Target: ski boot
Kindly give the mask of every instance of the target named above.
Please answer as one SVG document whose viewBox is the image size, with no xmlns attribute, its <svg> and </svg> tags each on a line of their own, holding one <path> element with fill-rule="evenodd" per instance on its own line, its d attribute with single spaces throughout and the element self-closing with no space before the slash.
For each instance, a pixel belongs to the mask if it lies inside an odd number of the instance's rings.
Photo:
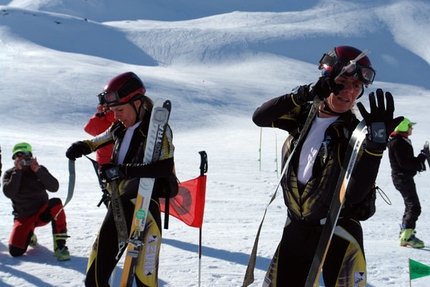
<svg viewBox="0 0 430 287">
<path fill-rule="evenodd" d="M 31 237 L 29 244 L 30 247 L 35 248 L 37 245 L 37 237 L 34 233 Z"/>
<path fill-rule="evenodd" d="M 55 256 L 59 261 L 63 261 L 70 260 L 70 254 L 66 245 L 66 239 L 70 236 L 67 236 L 67 233 L 56 233 L 58 234 L 53 234 L 54 240 L 54 246 Z"/>
<path fill-rule="evenodd" d="M 414 229 L 410 228 L 404 228 L 406 229 L 402 229 L 400 235 L 400 246 L 409 246 L 413 248 L 423 248 L 424 246 L 424 242 L 415 236 L 416 232 Z"/>
</svg>

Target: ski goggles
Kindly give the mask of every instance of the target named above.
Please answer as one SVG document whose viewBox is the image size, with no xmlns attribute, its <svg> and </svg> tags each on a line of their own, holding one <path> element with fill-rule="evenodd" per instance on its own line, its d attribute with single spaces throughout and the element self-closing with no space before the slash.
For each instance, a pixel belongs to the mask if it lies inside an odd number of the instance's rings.
<svg viewBox="0 0 430 287">
<path fill-rule="evenodd" d="M 341 76 L 353 77 L 353 78 L 358 80 L 367 86 L 373 83 L 376 73 L 374 69 L 368 66 L 361 65 L 358 61 L 364 57 L 369 53 L 366 49 L 353 60 L 341 59 L 343 58 L 338 59 L 325 53 L 320 60 L 320 69 L 324 69 L 324 73 L 330 74 L 331 72 L 335 72 L 339 71 L 335 79 Z"/>
<path fill-rule="evenodd" d="M 98 94 L 98 97 L 100 105 L 109 105 L 117 103 L 119 103 L 121 98 L 120 97 L 117 91 L 108 91 Z"/>
<path fill-rule="evenodd" d="M 375 71 L 370 67 L 366 67 L 359 64 L 358 61 L 366 56 L 369 52 L 368 50 L 365 50 L 359 54 L 356 58 L 347 62 L 346 63 L 342 68 L 339 74 L 336 78 L 337 78 L 342 75 L 349 76 L 347 77 L 352 77 L 360 81 L 367 86 L 367 85 L 372 84 L 375 76 Z M 342 60 L 340 63 L 342 64 Z"/>
<path fill-rule="evenodd" d="M 349 61 L 343 66 L 341 71 L 337 77 L 341 76 L 352 77 L 362 82 L 365 86 L 372 84 L 374 80 L 376 72 L 373 68 L 364 66 L 354 61 Z"/>
</svg>

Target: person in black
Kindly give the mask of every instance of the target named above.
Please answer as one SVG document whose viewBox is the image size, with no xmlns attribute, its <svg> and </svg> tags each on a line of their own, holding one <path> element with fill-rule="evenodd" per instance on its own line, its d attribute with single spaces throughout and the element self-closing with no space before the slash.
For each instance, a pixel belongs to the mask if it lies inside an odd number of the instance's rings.
<svg viewBox="0 0 430 287">
<path fill-rule="evenodd" d="M 425 170 L 425 164 L 426 156 L 424 151 L 421 151 L 419 155 L 415 158 L 411 140 L 408 138 L 412 134 L 413 126 L 417 123 L 411 122 L 409 119 L 405 118 L 395 129 L 390 135 L 388 144 L 390 164 L 392 170 L 391 174 L 393 183 L 395 187 L 401 194 L 403 198 L 405 207 L 402 222 L 400 236 L 400 246 L 410 246 L 414 248 L 424 248 L 424 242 L 415 236 L 416 232 L 415 229 L 418 218 L 421 213 L 421 207 L 414 180 L 416 174 Z"/>
<path fill-rule="evenodd" d="M 365 52 L 349 46 L 339 46 L 324 54 L 320 61 L 321 76 L 315 84 L 300 86 L 291 93 L 272 99 L 257 108 L 253 115 L 253 121 L 257 126 L 278 128 L 288 131 L 289 135 L 282 149 L 282 163 L 285 164 L 295 145 L 296 149 L 281 180 L 284 198 L 287 209 L 287 218 L 282 237 L 265 277 L 263 286 L 277 287 L 290 286 L 304 286 L 329 209 L 351 134 L 359 122 L 352 110 L 357 98 L 363 94 L 365 86 L 372 84 L 375 74 L 370 61 Z M 359 158 L 351 177 L 349 187 L 346 192 L 346 200 L 339 218 L 323 268 L 323 275 L 325 286 L 366 286 L 366 264 L 364 255 L 362 230 L 359 220 L 354 212 L 354 206 L 360 203 L 371 190 L 375 182 L 382 156 L 389 134 L 400 119 L 393 120 L 394 102 L 391 94 L 378 89 L 375 93 L 370 93 L 370 114 L 361 103 L 357 104 L 369 130 L 365 144 L 361 148 Z M 312 121 L 308 131 L 300 142 L 298 139 L 309 116 Z M 317 97 L 321 100 L 313 119 L 310 111 Z"/>
<path fill-rule="evenodd" d="M 176 178 L 173 173 L 174 167 L 174 155 L 173 134 L 169 124 L 166 128 L 159 157 L 148 164 L 142 164 L 144 157 L 153 102 L 146 94 L 146 89 L 141 79 L 134 72 L 127 72 L 116 76 L 107 83 L 99 97 L 103 100 L 114 115 L 116 122 L 103 133 L 94 138 L 73 143 L 66 151 L 66 156 L 71 160 L 75 160 L 83 155 L 89 154 L 109 144 L 114 146 L 110 163 L 101 165 L 100 172 L 101 178 L 108 183 L 107 190 L 112 194 L 112 181 L 116 180 L 122 207 L 126 223 L 127 235 L 130 235 L 140 178 L 155 178 L 154 186 L 142 238 L 144 247 L 139 254 L 134 277 L 137 287 L 158 287 L 158 279 L 159 255 L 161 247 L 161 215 L 159 203 L 159 195 L 164 185 L 156 183 L 165 182 L 170 178 Z M 108 206 L 107 212 L 89 256 L 85 283 L 86 287 L 108 287 L 110 277 L 124 250 L 119 247 L 120 242 L 114 214 L 119 208 L 112 199 Z"/>
</svg>

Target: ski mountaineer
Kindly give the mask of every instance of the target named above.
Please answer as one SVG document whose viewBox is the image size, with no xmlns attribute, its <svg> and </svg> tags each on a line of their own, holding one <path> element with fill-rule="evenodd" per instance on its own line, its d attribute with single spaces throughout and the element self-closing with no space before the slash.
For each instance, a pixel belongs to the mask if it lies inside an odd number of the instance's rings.
<svg viewBox="0 0 430 287">
<path fill-rule="evenodd" d="M 284 199 L 287 209 L 287 218 L 283 231 L 283 235 L 267 271 L 263 286 L 279 287 L 288 286 L 304 286 L 329 209 L 351 134 L 359 122 L 352 109 L 357 99 L 363 95 L 365 87 L 373 83 L 375 72 L 366 53 L 349 46 L 338 46 L 323 55 L 319 65 L 321 76 L 315 84 L 299 86 L 290 93 L 271 99 L 256 109 L 253 115 L 253 121 L 257 126 L 279 128 L 290 132 L 282 149 L 282 162 L 284 166 L 295 144 L 298 145 L 287 169 L 281 180 Z M 323 267 L 323 275 L 325 286 L 366 286 L 366 265 L 363 244 L 362 228 L 354 213 L 356 207 L 370 191 L 375 182 L 388 137 L 392 130 L 401 119 L 393 120 L 394 102 L 391 94 L 378 89 L 375 96 L 373 92 L 369 94 L 370 106 L 370 114 L 360 102 L 357 105 L 366 122 L 368 132 L 365 143 L 362 147 L 346 193 L 346 201 L 342 209 Z M 297 141 L 316 97 L 321 100 L 307 133 L 299 143 Z"/>
<path fill-rule="evenodd" d="M 405 208 L 402 220 L 400 235 L 400 246 L 410 246 L 414 248 L 424 248 L 424 242 L 415 236 L 416 232 L 415 229 L 418 218 L 421 213 L 421 207 L 414 180 L 414 176 L 419 172 L 425 171 L 425 167 L 426 155 L 424 149 L 415 158 L 411 140 L 409 138 L 412 134 L 413 127 L 416 123 L 412 122 L 407 118 L 404 119 L 394 130 L 390 135 L 388 143 L 390 164 L 392 170 L 391 175 L 394 186 L 400 193 L 403 197 Z"/>
<path fill-rule="evenodd" d="M 36 158 L 33 158 L 32 149 L 29 143 L 21 142 L 14 146 L 12 152 L 12 158 L 14 161 L 14 167 L 6 170 L 3 179 L 3 191 L 6 197 L 11 198 L 14 218 L 14 223 L 9 241 L 9 252 L 13 257 L 22 256 L 27 250 L 28 246 L 37 247 L 37 238 L 34 232 L 36 227 L 44 226 L 51 222 L 55 255 L 59 261 L 70 260 L 70 255 L 66 243 L 67 237 L 67 228 L 66 217 L 61 199 L 48 197 L 47 191 L 54 192 L 58 191 L 59 187 L 59 182 L 44 166 L 39 164 Z"/>
<path fill-rule="evenodd" d="M 108 183 L 108 190 L 112 193 L 111 174 L 119 174 L 118 186 L 129 235 L 134 211 L 134 201 L 137 195 L 140 177 L 156 178 L 156 182 L 172 176 L 174 165 L 174 147 L 172 141 L 172 131 L 168 125 L 166 129 L 159 160 L 146 165 L 142 165 L 150 116 L 153 103 L 149 97 L 145 96 L 146 90 L 140 78 L 132 72 L 126 72 L 115 77 L 108 82 L 99 96 L 109 107 L 117 121 L 105 132 L 90 140 L 79 141 L 72 144 L 66 152 L 66 156 L 72 160 L 95 151 L 107 144 L 114 143 L 114 148 L 110 164 L 101 165 L 101 175 Z M 110 203 L 89 257 L 85 282 L 85 286 L 104 287 L 109 286 L 109 278 L 120 258 L 119 253 L 117 231 L 114 219 L 114 209 Z M 158 268 L 161 239 L 161 216 L 157 194 L 157 187 L 154 188 L 144 231 L 144 246 L 139 256 L 135 277 L 137 287 L 145 286 L 154 287 L 158 286 Z"/>
<path fill-rule="evenodd" d="M 104 102 L 103 96 L 101 97 L 97 106 L 97 112 L 92 116 L 84 127 L 84 131 L 92 136 L 96 136 L 107 130 L 112 124 L 116 121 L 113 113 Z M 96 150 L 96 162 L 100 165 L 111 163 L 110 162 L 113 150 L 113 144 L 111 143 Z M 101 203 L 104 203 L 107 208 L 110 200 L 110 196 L 106 188 L 106 182 L 99 181 L 102 193 L 102 197 L 98 205 L 99 207 Z"/>
</svg>

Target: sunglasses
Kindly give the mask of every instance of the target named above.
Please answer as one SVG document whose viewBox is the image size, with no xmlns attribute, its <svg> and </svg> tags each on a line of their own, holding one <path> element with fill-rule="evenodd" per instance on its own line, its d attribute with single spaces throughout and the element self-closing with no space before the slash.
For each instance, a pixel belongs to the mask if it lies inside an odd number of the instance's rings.
<svg viewBox="0 0 430 287">
<path fill-rule="evenodd" d="M 32 157 L 32 153 L 30 152 L 18 152 L 14 154 L 14 157 Z"/>
</svg>

